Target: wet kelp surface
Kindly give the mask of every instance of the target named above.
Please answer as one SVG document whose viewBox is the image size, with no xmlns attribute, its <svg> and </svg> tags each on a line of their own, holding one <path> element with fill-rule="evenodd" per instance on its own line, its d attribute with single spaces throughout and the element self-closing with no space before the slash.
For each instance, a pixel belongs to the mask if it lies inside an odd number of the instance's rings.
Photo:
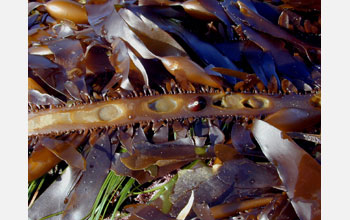
<svg viewBox="0 0 350 220">
<path fill-rule="evenodd" d="M 61 0 L 28 1 L 28 180 L 28 219 L 129 219 L 133 220 L 176 219 L 290 219 L 315 220 L 321 218 L 321 136 L 320 125 L 321 93 L 320 42 L 321 22 L 320 1 L 278 0 L 274 1 L 254 0 L 195 0 L 181 1 L 159 0 L 97 0 L 83 1 Z"/>
</svg>

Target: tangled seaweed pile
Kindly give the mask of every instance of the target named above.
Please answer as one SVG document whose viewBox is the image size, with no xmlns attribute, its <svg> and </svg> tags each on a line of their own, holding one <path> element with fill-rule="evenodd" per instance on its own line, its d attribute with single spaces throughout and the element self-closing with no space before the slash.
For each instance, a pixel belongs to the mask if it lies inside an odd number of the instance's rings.
<svg viewBox="0 0 350 220">
<path fill-rule="evenodd" d="M 321 107 L 320 68 L 320 0 L 282 0 L 195 0 L 181 1 L 159 0 L 92 0 L 88 1 L 56 0 L 36 0 L 28 3 L 28 68 L 28 132 L 28 184 L 29 219 L 127 219 L 131 220 L 178 219 L 309 219 L 316 220 L 321 218 L 321 164 L 320 111 Z"/>
</svg>

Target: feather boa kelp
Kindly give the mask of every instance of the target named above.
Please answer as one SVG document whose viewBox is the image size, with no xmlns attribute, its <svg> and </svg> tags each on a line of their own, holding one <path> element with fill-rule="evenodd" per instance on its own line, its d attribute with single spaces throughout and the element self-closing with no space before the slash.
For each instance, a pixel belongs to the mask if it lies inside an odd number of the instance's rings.
<svg viewBox="0 0 350 220">
<path fill-rule="evenodd" d="M 320 1 L 198 0 L 179 1 L 157 0 L 122 1 L 114 0 L 93 0 L 87 1 L 51 0 L 52 1 L 29 1 L 28 34 L 28 90 L 28 150 L 28 175 L 31 191 L 37 190 L 29 199 L 29 218 L 33 220 L 49 216 L 48 219 L 108 219 L 116 216 L 121 219 L 219 219 L 233 217 L 248 219 L 320 219 L 320 148 L 321 77 L 320 72 Z M 97 209 L 101 197 L 101 189 L 110 190 L 109 202 Z M 103 188 L 111 182 L 111 174 L 123 181 L 116 188 Z M 41 180 L 40 187 L 33 187 Z"/>
</svg>

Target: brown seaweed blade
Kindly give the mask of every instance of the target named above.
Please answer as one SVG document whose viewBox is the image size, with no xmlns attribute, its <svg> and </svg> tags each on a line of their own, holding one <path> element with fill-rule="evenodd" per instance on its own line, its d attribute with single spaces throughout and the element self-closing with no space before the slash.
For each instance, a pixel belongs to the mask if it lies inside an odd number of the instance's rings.
<svg viewBox="0 0 350 220">
<path fill-rule="evenodd" d="M 67 204 L 67 199 L 78 178 L 79 178 L 80 170 L 68 167 L 64 172 L 59 179 L 58 179 L 40 196 L 29 210 L 28 212 L 28 216 L 30 220 L 38 220 L 46 216 L 60 212 L 64 210 Z M 61 216 L 55 216 L 50 219 L 55 220 L 61 219 Z"/>
<path fill-rule="evenodd" d="M 265 121 L 270 124 L 281 130 L 286 132 L 289 131 L 300 131 L 304 130 L 313 126 L 321 121 L 321 112 L 313 112 L 305 111 L 301 109 L 297 108 L 284 108 L 279 111 L 268 116 L 264 121 Z"/>
<path fill-rule="evenodd" d="M 315 50 L 318 54 L 321 49 L 306 44 L 284 30 L 278 26 L 273 24 L 269 21 L 263 17 L 257 14 L 248 7 L 242 1 L 237 1 L 237 5 L 240 12 L 236 12 L 234 18 L 235 16 L 234 22 L 238 21 L 237 18 L 241 20 L 240 22 L 246 22 L 250 26 L 255 29 L 273 36 L 277 38 L 283 39 L 293 44 L 300 52 L 305 54 L 311 62 L 315 60 L 310 55 L 310 51 Z M 316 62 L 320 62 L 318 56 Z"/>
<path fill-rule="evenodd" d="M 56 98 L 53 96 L 43 93 L 42 93 L 37 90 L 32 89 L 28 91 L 28 101 L 30 104 L 41 105 L 62 105 L 65 103 L 61 101 L 62 100 Z"/>
<path fill-rule="evenodd" d="M 245 158 L 234 158 L 236 159 L 226 161 L 218 168 L 211 168 L 204 165 L 193 169 L 179 171 L 179 177 L 175 185 L 174 191 L 170 198 L 170 199 L 173 204 L 171 212 L 171 215 L 176 216 L 181 209 L 185 206 L 190 196 L 192 190 L 194 191 L 195 203 L 200 203 L 205 202 L 211 205 L 213 205 L 236 201 L 251 196 L 256 196 L 269 189 L 274 186 L 280 185 L 280 181 L 277 173 L 274 167 L 266 165 L 259 165 Z"/>
<path fill-rule="evenodd" d="M 52 52 L 55 58 L 55 63 L 63 67 L 66 71 L 67 81 L 64 82 L 64 86 L 66 90 L 73 99 L 78 100 L 82 100 L 83 94 L 87 95 L 88 93 L 87 88 L 85 82 L 85 75 L 86 69 L 85 64 L 83 58 L 84 57 L 83 48 L 79 40 L 74 40 L 67 38 L 62 39 L 50 42 L 48 46 Z"/>
<path fill-rule="evenodd" d="M 184 82 L 188 81 L 211 86 L 217 88 L 221 88 L 222 84 L 217 79 L 210 76 L 204 71 L 204 69 L 187 57 L 185 57 L 187 54 L 184 50 L 172 37 L 149 20 L 143 17 L 143 20 L 135 15 L 132 11 L 124 9 L 117 12 L 113 7 L 109 9 L 110 13 L 104 16 L 98 14 L 99 9 L 106 7 L 110 3 L 108 3 L 95 5 L 91 4 L 87 6 L 90 22 L 98 35 L 99 34 L 107 39 L 107 41 L 112 42 L 114 38 L 118 37 L 129 43 L 143 59 L 159 59 L 168 71 L 176 77 L 180 82 Z"/>
<path fill-rule="evenodd" d="M 86 159 L 87 168 L 86 171 L 83 171 L 82 176 L 72 192 L 71 193 L 71 197 L 69 200 L 62 216 L 62 219 L 82 219 L 89 214 L 92 207 L 102 185 L 105 179 L 108 174 L 113 156 L 112 152 L 116 151 L 114 146 L 110 144 L 110 140 L 108 135 L 104 135 L 100 136 L 90 151 Z"/>
<path fill-rule="evenodd" d="M 98 138 L 88 154 L 86 158 L 87 168 L 85 171 L 69 167 L 67 169 L 61 177 L 55 182 L 40 196 L 38 200 L 29 211 L 29 216 L 31 220 L 36 220 L 51 214 L 63 211 L 63 215 L 55 217 L 53 219 L 81 219 L 89 214 L 89 213 L 101 186 L 110 169 L 111 163 L 113 157 L 112 152 L 116 150 L 116 145 L 110 143 L 108 135 L 103 135 Z M 54 202 L 47 202 L 52 200 L 52 198 L 55 198 Z M 105 158 L 106 154 L 108 159 Z"/>
<path fill-rule="evenodd" d="M 130 60 L 128 54 L 128 50 L 125 44 L 120 38 L 116 38 L 112 43 L 112 52 L 113 54 L 109 57 L 110 61 L 110 62 L 115 69 L 115 73 L 112 78 L 104 88 L 102 91 L 103 95 L 120 80 L 120 75 L 122 75 L 121 89 L 122 88 L 128 90 L 133 90 L 133 89 L 132 85 L 131 85 L 128 77 L 130 68 Z"/>
<path fill-rule="evenodd" d="M 263 121 L 255 119 L 253 123 L 252 132 L 259 145 L 266 156 L 276 167 L 283 183 L 286 188 L 288 197 L 292 200 L 292 204 L 298 216 L 304 220 L 314 220 L 321 219 L 321 169 L 320 164 L 301 148 L 289 137 L 283 132 Z"/>
<path fill-rule="evenodd" d="M 204 69 L 194 62 L 188 58 L 186 57 L 167 56 L 160 59 L 167 70 L 176 77 L 176 78 L 180 83 L 188 81 L 204 85 L 207 85 L 216 88 L 222 88 L 223 83 L 219 80 L 207 74 Z"/>
<path fill-rule="evenodd" d="M 190 160 L 181 161 L 177 162 L 169 161 L 171 163 L 160 166 L 154 166 L 155 170 L 152 174 L 148 171 L 146 169 L 142 170 L 132 170 L 127 167 L 121 162 L 119 152 L 114 155 L 113 161 L 111 166 L 111 170 L 115 172 L 118 175 L 131 177 L 137 180 L 140 184 L 145 184 L 143 183 L 149 182 L 155 179 L 160 178 L 166 175 L 171 172 L 180 168 L 189 162 Z"/>
<path fill-rule="evenodd" d="M 43 146 L 38 146 L 33 151 L 28 159 L 28 180 L 29 182 L 34 180 L 40 177 L 46 173 L 61 161 L 61 159 L 59 158 L 53 153 L 49 150 Z"/>
<path fill-rule="evenodd" d="M 219 219 L 231 216 L 238 213 L 239 212 L 251 209 L 258 207 L 264 206 L 268 204 L 272 201 L 272 197 L 266 197 L 262 198 L 259 198 L 248 200 L 230 203 L 223 204 L 215 206 L 210 209 L 216 219 Z"/>
<path fill-rule="evenodd" d="M 195 152 L 194 146 L 188 145 L 177 145 L 179 146 L 168 144 L 160 146 L 154 145 L 147 143 L 140 146 L 135 146 L 136 148 L 135 153 L 131 155 L 122 155 L 121 160 L 128 168 L 134 170 L 138 170 L 146 168 L 154 164 L 162 165 L 165 164 L 183 161 L 192 160 L 198 157 Z M 142 152 L 137 148 L 142 148 Z"/>
<path fill-rule="evenodd" d="M 187 56 L 186 51 L 166 32 L 160 28 L 154 23 L 143 16 L 139 17 L 130 10 L 126 9 L 120 9 L 118 12 L 120 15 L 129 26 L 134 33 L 143 41 L 149 50 L 153 53 L 158 56 Z"/>
<path fill-rule="evenodd" d="M 43 137 L 39 138 L 37 145 L 38 145 L 28 159 L 28 180 L 29 182 L 42 176 L 60 162 L 61 159 L 66 161 L 70 165 L 77 168 L 81 169 L 85 169 L 85 159 L 75 149 L 80 146 L 84 140 L 88 132 L 89 131 L 85 131 L 84 133 L 79 135 L 76 133 L 71 134 L 61 140 L 57 140 L 51 137 Z"/>
<path fill-rule="evenodd" d="M 45 4 L 46 9 L 50 14 L 52 16 L 58 19 L 62 20 L 67 19 L 79 24 L 87 24 L 88 22 L 87 14 L 84 6 L 78 3 L 78 2 L 66 0 L 52 0 Z"/>
<path fill-rule="evenodd" d="M 63 67 L 53 62 L 47 58 L 43 56 L 33 55 L 28 55 L 28 66 L 30 71 L 28 75 L 32 75 L 40 80 L 50 88 L 54 90 L 56 92 L 62 94 L 67 95 L 64 86 L 64 84 L 68 79 L 66 72 Z"/>
</svg>

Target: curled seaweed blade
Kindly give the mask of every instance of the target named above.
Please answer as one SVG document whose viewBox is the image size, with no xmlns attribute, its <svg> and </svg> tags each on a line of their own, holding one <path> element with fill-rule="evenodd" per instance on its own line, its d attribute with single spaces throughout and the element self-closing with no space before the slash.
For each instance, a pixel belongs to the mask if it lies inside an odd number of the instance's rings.
<svg viewBox="0 0 350 220">
<path fill-rule="evenodd" d="M 57 140 L 46 137 L 45 137 L 41 140 L 41 144 L 44 146 L 61 159 L 66 161 L 67 162 L 69 166 L 77 168 L 83 170 L 85 170 L 86 164 L 86 162 L 82 155 L 75 149 L 77 147 L 76 144 L 69 142 L 66 139 L 65 141 Z M 76 140 L 73 142 L 81 142 Z M 84 136 L 82 136 L 82 139 L 84 139 Z"/>
<path fill-rule="evenodd" d="M 64 39 L 57 40 L 52 42 L 50 42 L 48 46 L 53 53 L 55 57 L 55 62 L 65 68 L 69 79 L 74 79 L 72 78 L 78 77 L 83 74 L 85 70 L 85 66 L 83 62 L 84 52 L 83 54 L 83 49 L 79 40 L 73 40 L 68 38 L 64 38 Z M 75 71 L 72 70 L 78 69 L 80 70 L 79 72 Z"/>
<path fill-rule="evenodd" d="M 106 72 L 110 72 L 115 71 L 113 67 L 110 63 L 107 53 L 109 52 L 109 48 L 108 46 L 96 41 L 92 41 L 86 48 L 86 52 L 85 50 L 84 58 L 86 67 L 86 73 L 89 74 L 91 73 L 98 74 Z"/>
<path fill-rule="evenodd" d="M 33 75 L 39 78 L 48 86 L 50 87 L 57 92 L 61 94 L 65 94 L 65 91 L 64 84 L 68 79 L 68 78 L 65 71 L 63 67 L 53 62 L 44 56 L 34 55 L 29 54 L 28 57 L 28 65 L 30 70 L 32 70 Z"/>
<path fill-rule="evenodd" d="M 194 62 L 188 58 L 186 57 L 182 57 L 169 56 L 165 57 L 162 57 L 161 60 L 166 69 L 172 74 L 181 82 L 186 82 L 187 80 L 191 82 L 194 82 L 199 84 L 206 85 L 216 88 L 222 88 L 222 81 L 214 77 L 207 74 L 204 69 Z"/>
<path fill-rule="evenodd" d="M 187 54 L 183 48 L 166 32 L 160 28 L 154 23 L 152 21 L 141 15 L 140 17 L 134 14 L 131 10 L 125 9 L 120 9 L 118 12 L 120 15 L 126 22 L 137 36 L 142 40 L 149 50 L 153 52 L 156 56 L 187 56 Z"/>
<path fill-rule="evenodd" d="M 317 111 L 309 111 L 297 108 L 284 108 L 270 115 L 263 120 L 266 121 L 266 122 L 285 132 L 292 131 L 302 131 L 320 122 L 321 120 L 321 112 L 316 110 Z"/>
<path fill-rule="evenodd" d="M 36 90 L 29 90 L 28 93 L 28 102 L 31 103 L 39 105 L 55 105 L 64 104 L 61 100 L 53 96 L 46 94 L 44 94 Z"/>
<path fill-rule="evenodd" d="M 102 25 L 103 27 L 105 21 L 110 14 L 115 10 L 114 5 L 115 1 L 103 0 L 88 0 L 85 5 L 88 17 L 88 21 L 96 33 L 96 34 L 101 35 L 102 33 Z"/>
<path fill-rule="evenodd" d="M 209 43 L 200 39 L 197 35 L 193 34 L 190 30 L 187 30 L 184 26 L 179 23 L 173 22 L 172 20 L 161 17 L 154 13 L 152 9 L 146 8 L 131 8 L 136 14 L 141 14 L 149 19 L 163 30 L 176 35 L 182 39 L 186 44 L 190 46 L 193 51 L 200 57 L 200 59 L 208 65 L 211 64 L 218 67 L 223 67 L 235 70 L 238 70 L 237 66 L 227 57 L 220 52 L 216 47 Z M 225 77 L 229 82 L 233 84 L 236 82 L 236 79 L 232 77 Z"/>
<path fill-rule="evenodd" d="M 140 59 L 133 53 L 131 49 L 128 49 L 129 58 L 130 58 L 132 62 L 131 63 L 130 70 L 133 71 L 133 70 L 137 71 L 142 75 L 144 84 L 144 87 L 149 87 L 149 78 L 147 72 Z"/>
<path fill-rule="evenodd" d="M 148 142 L 134 144 L 135 150 L 133 154 L 125 153 L 121 154 L 121 162 L 127 167 L 132 170 L 137 170 L 144 169 L 152 165 L 156 164 L 161 166 L 162 165 L 180 161 L 188 160 L 197 158 L 198 156 L 196 153 L 194 145 L 182 144 L 181 139 L 173 142 L 168 142 L 160 144 L 152 144 Z"/>
<path fill-rule="evenodd" d="M 111 79 L 102 91 L 102 94 L 104 94 L 120 80 L 120 76 L 118 75 L 122 75 L 121 88 L 128 90 L 133 90 L 133 87 L 130 82 L 128 76 L 129 76 L 130 64 L 130 60 L 128 54 L 128 50 L 125 44 L 120 38 L 116 38 L 112 43 L 112 54 L 109 58 L 110 62 L 115 69 L 115 73 Z"/>
<path fill-rule="evenodd" d="M 252 126 L 252 133 L 266 156 L 276 167 L 287 192 L 288 197 L 292 200 L 292 204 L 299 218 L 307 220 L 314 220 L 321 219 L 321 169 L 320 164 L 301 148 L 289 137 L 282 131 L 261 120 L 255 119 Z"/>
<path fill-rule="evenodd" d="M 29 181 L 31 181 L 38 178 L 47 172 L 51 169 L 61 161 L 61 159 L 65 160 L 68 164 L 74 167 L 81 169 L 85 169 L 85 160 L 80 153 L 76 152 L 76 148 L 80 146 L 85 139 L 88 132 L 89 131 L 85 131 L 82 135 L 75 134 L 71 134 L 62 138 L 64 140 L 57 140 L 50 137 L 41 137 L 38 141 L 37 146 L 29 157 L 28 160 L 28 177 Z"/>
<path fill-rule="evenodd" d="M 55 62 L 65 68 L 67 76 L 67 80 L 64 85 L 69 94 L 77 100 L 81 100 L 80 93 L 88 94 L 87 89 L 85 82 L 85 65 L 83 61 L 84 56 L 83 49 L 79 40 L 74 40 L 66 38 L 52 42 L 48 45 L 50 49 L 53 53 L 55 57 Z"/>
<path fill-rule="evenodd" d="M 112 43 L 116 37 L 118 37 L 129 43 L 143 58 L 147 59 L 151 59 L 156 58 L 156 55 L 151 52 L 140 39 L 129 27 L 120 15 L 114 8 L 114 1 L 98 1 L 96 5 L 94 1 L 90 1 L 86 6 L 88 13 L 89 22 L 93 27 L 96 33 L 101 36 L 105 38 L 108 42 Z"/>
<path fill-rule="evenodd" d="M 128 176 L 135 178 L 140 184 L 142 184 L 152 180 L 153 178 L 149 173 L 143 170 L 132 170 L 127 167 L 121 162 L 120 158 L 121 154 L 120 153 L 116 153 L 114 156 L 113 161 L 111 166 L 111 170 L 115 172 L 117 175 Z"/>
</svg>

